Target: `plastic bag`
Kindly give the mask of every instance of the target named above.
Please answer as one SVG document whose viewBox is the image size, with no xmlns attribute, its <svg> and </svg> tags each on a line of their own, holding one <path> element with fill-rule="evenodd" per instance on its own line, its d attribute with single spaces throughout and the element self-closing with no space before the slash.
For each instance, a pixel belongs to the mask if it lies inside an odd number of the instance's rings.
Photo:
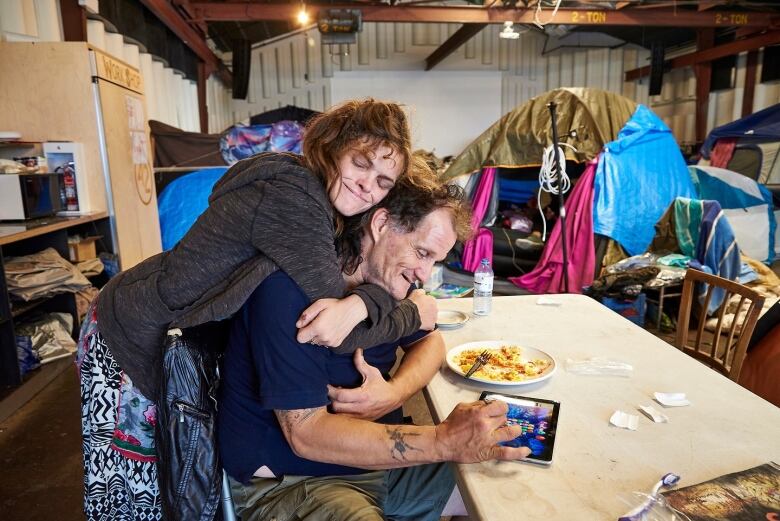
<svg viewBox="0 0 780 521">
<path fill-rule="evenodd" d="M 602 376 L 613 376 L 630 377 L 633 373 L 633 367 L 629 364 L 618 360 L 599 357 L 588 358 L 590 359 L 578 360 L 566 359 L 566 366 L 567 371 L 574 374 Z"/>
<path fill-rule="evenodd" d="M 626 504 L 628 509 L 640 511 L 627 514 L 619 518 L 618 521 L 690 521 L 689 517 L 683 513 L 676 510 L 670 506 L 662 495 L 658 495 L 654 496 L 643 492 L 634 492 L 623 494 L 618 496 L 621 501 Z"/>
</svg>

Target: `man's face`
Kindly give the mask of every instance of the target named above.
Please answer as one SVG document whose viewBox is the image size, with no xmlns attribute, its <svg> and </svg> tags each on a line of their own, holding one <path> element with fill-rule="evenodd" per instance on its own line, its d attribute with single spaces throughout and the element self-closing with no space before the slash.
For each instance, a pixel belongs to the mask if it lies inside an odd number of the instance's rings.
<svg viewBox="0 0 780 521">
<path fill-rule="evenodd" d="M 424 282 L 430 275 L 434 262 L 444 260 L 447 253 L 455 244 L 456 236 L 450 211 L 446 209 L 438 209 L 424 217 L 413 232 L 407 233 L 397 229 L 390 220 L 372 229 L 375 240 L 370 251 L 366 252 L 365 269 L 365 281 L 377 284 L 388 290 L 393 297 L 400 300 L 407 295 L 410 285 L 418 280 Z"/>
</svg>

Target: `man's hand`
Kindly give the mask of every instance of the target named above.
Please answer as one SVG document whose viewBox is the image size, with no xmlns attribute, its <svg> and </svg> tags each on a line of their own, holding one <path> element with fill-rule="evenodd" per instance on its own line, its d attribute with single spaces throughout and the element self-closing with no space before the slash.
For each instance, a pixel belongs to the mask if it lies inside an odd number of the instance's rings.
<svg viewBox="0 0 780 521">
<path fill-rule="evenodd" d="M 521 460 L 530 454 L 530 449 L 501 446 L 497 443 L 514 439 L 522 433 L 519 425 L 506 426 L 508 405 L 504 401 L 497 400 L 489 402 L 480 401 L 458 404 L 446 419 L 436 427 L 436 441 L 443 460 L 461 463 L 473 463 L 491 460 Z"/>
<path fill-rule="evenodd" d="M 361 386 L 353 389 L 339 388 L 328 385 L 328 395 L 332 402 L 332 408 L 333 412 L 371 421 L 375 420 L 396 409 L 402 405 L 403 398 L 391 382 L 386 381 L 379 370 L 366 362 L 363 356 L 363 349 L 357 349 L 354 355 L 354 361 L 356 368 L 361 374 L 364 380 Z"/>
<path fill-rule="evenodd" d="M 432 331 L 435 327 L 438 310 L 436 302 L 436 299 L 426 294 L 424 290 L 418 289 L 412 291 L 408 298 L 410 300 L 416 305 L 421 321 L 421 329 Z"/>
<path fill-rule="evenodd" d="M 338 347 L 355 327 L 359 323 L 367 317 L 367 309 L 361 298 L 356 295 L 351 295 L 342 299 L 335 299 L 329 298 L 317 300 L 304 311 L 296 324 L 299 329 L 296 340 L 301 343 L 309 342 L 327 347 Z"/>
</svg>

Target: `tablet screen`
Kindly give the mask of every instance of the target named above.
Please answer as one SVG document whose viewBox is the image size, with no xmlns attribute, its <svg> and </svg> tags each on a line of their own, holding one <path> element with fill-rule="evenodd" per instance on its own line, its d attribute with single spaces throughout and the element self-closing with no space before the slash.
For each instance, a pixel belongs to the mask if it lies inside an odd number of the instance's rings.
<svg viewBox="0 0 780 521">
<path fill-rule="evenodd" d="M 509 425 L 519 425 L 523 431 L 516 439 L 500 444 L 515 447 L 527 447 L 532 451 L 527 459 L 546 464 L 551 463 L 553 452 L 558 415 L 559 403 L 551 401 L 525 397 L 511 396 L 492 393 L 483 393 L 481 398 L 487 400 L 499 399 L 508 403 L 507 421 Z"/>
</svg>

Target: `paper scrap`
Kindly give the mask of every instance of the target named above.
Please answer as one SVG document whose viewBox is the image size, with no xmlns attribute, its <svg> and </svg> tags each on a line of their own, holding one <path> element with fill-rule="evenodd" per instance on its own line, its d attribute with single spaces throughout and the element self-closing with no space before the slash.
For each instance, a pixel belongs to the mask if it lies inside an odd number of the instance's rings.
<svg viewBox="0 0 780 521">
<path fill-rule="evenodd" d="M 631 430 L 637 430 L 639 417 L 636 415 L 629 414 L 619 410 L 616 410 L 613 414 L 609 420 L 611 424 L 617 427 L 626 429 Z"/>
<path fill-rule="evenodd" d="M 650 405 L 646 406 L 640 405 L 639 409 L 655 423 L 665 423 L 669 421 L 668 417 Z"/>
<path fill-rule="evenodd" d="M 559 306 L 563 304 L 560 300 L 546 296 L 540 296 L 537 300 L 537 305 L 548 306 Z"/>
<path fill-rule="evenodd" d="M 692 403 L 686 398 L 686 393 L 665 393 L 655 392 L 654 397 L 657 402 L 666 407 L 678 407 L 687 406 Z"/>
</svg>

